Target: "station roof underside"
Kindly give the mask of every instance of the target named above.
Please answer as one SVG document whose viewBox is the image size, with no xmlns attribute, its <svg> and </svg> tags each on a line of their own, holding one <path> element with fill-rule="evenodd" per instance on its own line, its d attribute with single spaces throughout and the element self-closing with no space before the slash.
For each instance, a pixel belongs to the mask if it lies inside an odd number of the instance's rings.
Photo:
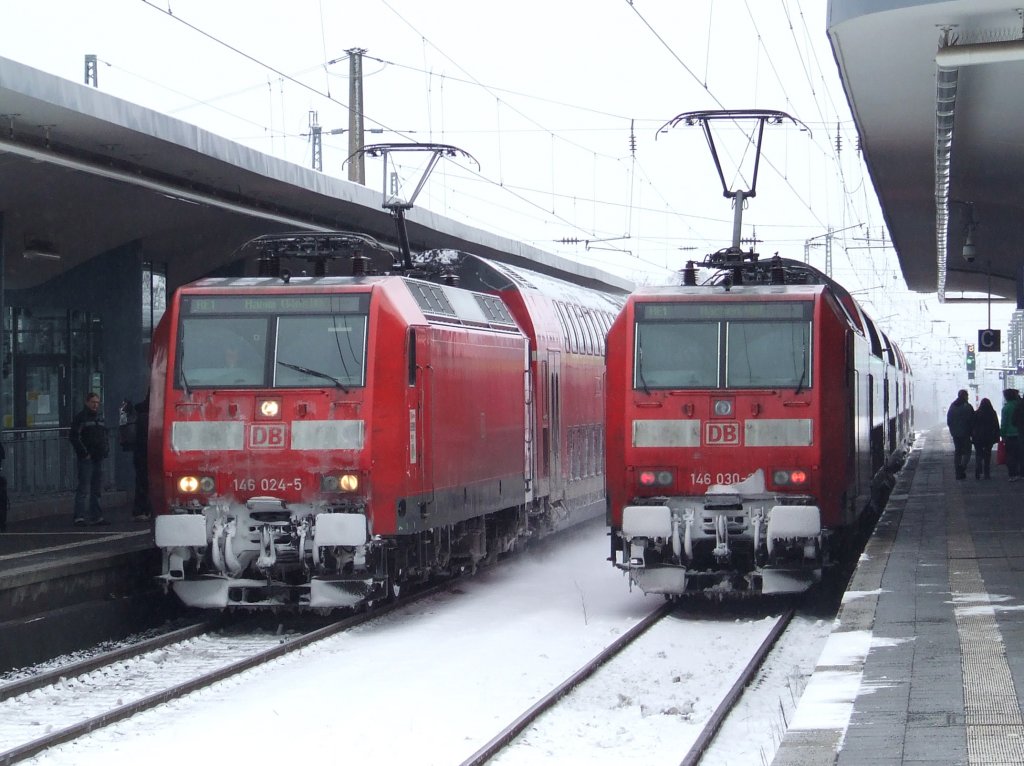
<svg viewBox="0 0 1024 766">
<path fill-rule="evenodd" d="M 391 244 L 397 242 L 394 216 L 382 207 L 382 192 L 268 156 L 176 119 L 0 57 L 0 212 L 3 216 L 4 276 L 7 289 L 32 288 L 107 251 L 137 242 L 148 261 L 167 264 L 169 288 L 186 283 L 236 259 L 239 246 L 261 234 L 309 229 L 357 231 Z M 573 275 L 578 283 L 626 292 L 633 287 L 628 280 L 414 207 L 406 214 L 412 249 L 453 248 L 556 276 Z M 59 253 L 60 259 L 37 260 L 22 255 L 39 242 Z"/>
<path fill-rule="evenodd" d="M 827 26 L 843 85 L 857 126 L 863 152 L 908 286 L 917 292 L 936 292 L 947 301 L 985 298 L 991 285 L 993 297 L 1015 298 L 1018 273 L 1024 263 L 1024 139 L 1020 126 L 1020 106 L 1024 98 L 1024 25 L 1021 3 L 997 0 L 830 0 Z M 977 253 L 972 263 L 963 258 L 968 232 Z"/>
</svg>

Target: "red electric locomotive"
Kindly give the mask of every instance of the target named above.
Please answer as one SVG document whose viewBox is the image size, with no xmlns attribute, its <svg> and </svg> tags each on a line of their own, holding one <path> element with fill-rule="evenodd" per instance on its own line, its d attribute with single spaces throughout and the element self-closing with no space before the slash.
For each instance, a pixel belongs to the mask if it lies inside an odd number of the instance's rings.
<svg viewBox="0 0 1024 766">
<path fill-rule="evenodd" d="M 716 273 L 700 287 L 693 262 L 685 270 L 684 285 L 641 289 L 631 296 L 607 336 L 607 446 L 608 520 L 611 530 L 611 561 L 645 592 L 676 596 L 693 592 L 796 592 L 814 582 L 891 484 L 891 476 L 912 436 L 911 373 L 904 357 L 839 285 L 802 263 L 775 258 L 766 264 L 734 247 L 704 260 Z"/>
<path fill-rule="evenodd" d="M 301 233 L 260 238 L 261 276 L 205 279 L 177 290 L 155 335 L 151 393 L 150 478 L 156 509 L 155 538 L 163 553 L 163 578 L 184 603 L 201 607 L 348 607 L 389 595 L 404 584 L 462 570 L 512 549 L 528 538 L 598 515 L 602 504 L 603 336 L 624 299 L 612 286 L 605 292 L 454 251 L 428 252 L 400 267 L 389 250 L 362 235 Z M 316 276 L 292 276 L 281 266 L 297 255 L 316 262 Z M 327 275 L 340 262 L 351 276 Z"/>
</svg>

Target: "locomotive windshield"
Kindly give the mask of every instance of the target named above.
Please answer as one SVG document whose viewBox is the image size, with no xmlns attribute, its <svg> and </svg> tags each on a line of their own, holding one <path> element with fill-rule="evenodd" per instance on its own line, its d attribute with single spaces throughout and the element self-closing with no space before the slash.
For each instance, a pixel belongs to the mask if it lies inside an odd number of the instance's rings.
<svg viewBox="0 0 1024 766">
<path fill-rule="evenodd" d="M 184 296 L 181 305 L 177 386 L 191 389 L 209 387 L 361 387 L 365 382 L 368 294 L 332 295 L 316 294 L 279 296 Z"/>
<path fill-rule="evenodd" d="M 811 337 L 813 304 L 809 302 L 756 302 L 750 303 L 698 302 L 676 303 L 653 302 L 638 304 L 636 308 L 636 354 L 634 366 L 634 389 L 691 388 L 785 388 L 804 389 L 811 386 Z"/>
</svg>

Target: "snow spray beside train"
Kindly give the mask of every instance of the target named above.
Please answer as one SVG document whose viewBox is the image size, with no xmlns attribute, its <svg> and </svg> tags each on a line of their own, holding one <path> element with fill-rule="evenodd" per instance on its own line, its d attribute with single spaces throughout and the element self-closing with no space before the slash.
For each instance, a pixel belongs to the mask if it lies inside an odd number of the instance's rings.
<svg viewBox="0 0 1024 766">
<path fill-rule="evenodd" d="M 603 496 L 603 340 L 624 296 L 453 251 L 423 252 L 396 274 L 383 246 L 362 235 L 300 233 L 255 239 L 264 267 L 258 277 L 205 279 L 177 290 L 155 335 L 151 390 L 150 481 L 156 509 L 155 539 L 163 554 L 163 580 L 186 604 L 201 607 L 344 607 L 386 597 L 405 584 L 474 567 L 479 561 L 510 551 L 530 538 L 600 514 Z M 294 277 L 280 267 L 283 258 L 314 255 L 319 276 Z M 353 276 L 327 276 L 325 263 L 351 263 Z M 366 253 L 386 260 L 377 270 Z"/>
</svg>

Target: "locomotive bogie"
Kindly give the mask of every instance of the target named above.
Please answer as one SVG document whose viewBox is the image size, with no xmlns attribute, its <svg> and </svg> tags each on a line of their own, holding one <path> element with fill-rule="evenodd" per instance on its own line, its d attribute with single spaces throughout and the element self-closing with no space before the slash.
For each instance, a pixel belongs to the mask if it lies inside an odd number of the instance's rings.
<svg viewBox="0 0 1024 766">
<path fill-rule="evenodd" d="M 187 605 L 208 608 L 268 606 L 350 607 L 368 599 L 381 598 L 396 581 L 420 582 L 436 576 L 474 569 L 482 562 L 493 561 L 525 542 L 532 534 L 524 507 L 474 518 L 452 525 L 428 529 L 416 534 L 392 537 L 368 536 L 366 518 L 363 514 L 322 513 L 272 521 L 254 518 L 248 509 L 232 509 L 214 504 L 201 514 L 163 515 L 156 519 L 156 544 L 164 550 L 165 564 L 163 578 Z"/>
<path fill-rule="evenodd" d="M 622 559 L 616 565 L 629 573 L 631 581 L 647 593 L 677 593 L 713 589 L 761 591 L 763 580 L 782 572 L 802 591 L 821 578 L 822 532 L 819 507 L 812 505 L 783 505 L 776 502 L 778 498 L 765 496 L 761 498 L 747 497 L 728 508 L 709 507 L 709 498 L 660 498 L 660 504 L 632 505 L 623 509 L 623 525 L 617 533 L 622 539 Z"/>
</svg>

